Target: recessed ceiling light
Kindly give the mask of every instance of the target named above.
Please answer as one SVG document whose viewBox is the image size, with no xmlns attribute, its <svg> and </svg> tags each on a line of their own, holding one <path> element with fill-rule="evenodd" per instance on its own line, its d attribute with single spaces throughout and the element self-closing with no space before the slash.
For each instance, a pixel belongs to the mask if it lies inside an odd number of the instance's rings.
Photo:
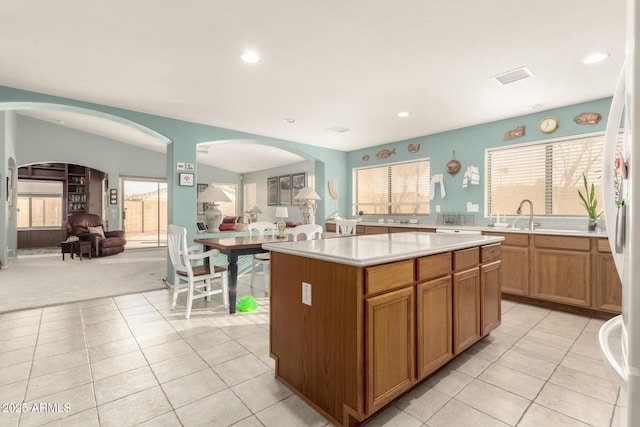
<svg viewBox="0 0 640 427">
<path fill-rule="evenodd" d="M 601 62 L 607 59 L 610 55 L 609 53 L 597 53 L 589 56 L 582 60 L 583 64 L 587 64 L 587 65 L 596 63 Z"/>
<path fill-rule="evenodd" d="M 283 120 L 284 122 L 292 124 L 296 122 L 297 121 L 293 118 L 284 118 Z"/>
<path fill-rule="evenodd" d="M 241 53 L 241 58 L 244 62 L 251 63 L 256 63 L 260 62 L 261 58 L 260 57 L 256 52 L 252 51 L 245 51 Z"/>
<path fill-rule="evenodd" d="M 410 116 L 410 113 L 405 111 L 401 112 L 400 111 L 397 115 L 398 118 L 405 118 Z"/>
</svg>

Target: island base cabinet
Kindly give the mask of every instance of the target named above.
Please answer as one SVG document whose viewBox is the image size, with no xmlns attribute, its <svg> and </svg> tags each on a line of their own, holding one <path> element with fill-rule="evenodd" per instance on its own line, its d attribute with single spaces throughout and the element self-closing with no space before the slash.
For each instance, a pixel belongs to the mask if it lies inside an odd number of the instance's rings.
<svg viewBox="0 0 640 427">
<path fill-rule="evenodd" d="M 463 351 L 479 340 L 481 336 L 481 327 L 480 322 L 481 318 L 480 307 L 480 271 L 478 267 L 458 272 L 453 274 L 453 353 L 456 355 Z"/>
<path fill-rule="evenodd" d="M 453 357 L 452 342 L 452 284 L 451 275 L 416 285 L 417 303 L 417 354 L 418 380 L 422 380 L 445 364 Z"/>
<path fill-rule="evenodd" d="M 275 377 L 286 385 L 305 401 L 334 424 L 340 425 L 350 418 L 361 419 L 365 418 L 363 390 L 364 365 L 363 308 L 362 292 L 364 275 L 360 268 L 275 252 L 271 252 L 270 324 L 270 354 L 275 360 Z M 302 302 L 302 282 L 311 284 L 311 306 Z"/>
<path fill-rule="evenodd" d="M 500 247 L 486 247 L 480 261 L 480 250 L 476 247 L 361 267 L 279 252 L 271 251 L 270 333 L 270 355 L 275 359 L 275 377 L 334 425 L 351 426 L 359 425 L 447 363 L 455 356 L 479 340 L 482 334 L 495 326 L 500 314 Z M 307 289 L 311 286 L 311 299 L 303 298 L 303 288 Z M 491 312 L 483 315 L 483 306 Z"/>
<path fill-rule="evenodd" d="M 380 409 L 411 387 L 414 383 L 414 361 L 413 356 L 415 352 L 414 341 L 414 294 L 413 287 L 409 287 L 365 299 L 366 327 L 365 353 L 366 363 L 366 412 L 370 414 Z"/>
<path fill-rule="evenodd" d="M 480 266 L 480 291 L 482 312 L 481 325 L 481 336 L 485 336 L 500 325 L 501 321 L 501 267 L 501 261 L 496 261 Z"/>
</svg>

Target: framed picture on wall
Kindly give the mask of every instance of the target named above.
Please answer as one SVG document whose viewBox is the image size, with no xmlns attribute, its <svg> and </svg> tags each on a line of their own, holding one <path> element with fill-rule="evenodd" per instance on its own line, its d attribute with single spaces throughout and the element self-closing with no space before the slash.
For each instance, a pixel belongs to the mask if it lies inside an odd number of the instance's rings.
<svg viewBox="0 0 640 427">
<path fill-rule="evenodd" d="M 291 205 L 292 195 L 292 175 L 279 176 L 279 205 Z"/>
<path fill-rule="evenodd" d="M 189 186 L 193 187 L 194 185 L 194 175 L 190 173 L 180 173 L 179 176 L 179 185 L 182 186 Z"/>
<path fill-rule="evenodd" d="M 198 214 L 202 214 L 206 211 L 207 203 L 201 203 L 197 202 L 197 210 Z M 197 186 L 197 192 L 200 193 L 204 191 L 208 188 L 209 184 L 204 184 L 198 183 Z"/>
<path fill-rule="evenodd" d="M 296 195 L 306 186 L 306 173 L 292 174 L 292 204 L 299 204 L 302 202 L 295 199 Z"/>
<path fill-rule="evenodd" d="M 267 206 L 277 206 L 279 201 L 278 196 L 279 196 L 278 189 L 279 185 L 278 177 L 271 177 L 267 179 Z"/>
</svg>

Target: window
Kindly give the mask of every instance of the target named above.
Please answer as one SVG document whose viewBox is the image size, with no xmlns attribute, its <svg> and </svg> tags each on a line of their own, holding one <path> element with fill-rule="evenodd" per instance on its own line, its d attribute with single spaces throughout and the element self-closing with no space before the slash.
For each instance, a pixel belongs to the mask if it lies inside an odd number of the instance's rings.
<svg viewBox="0 0 640 427">
<path fill-rule="evenodd" d="M 383 215 L 387 214 L 406 215 L 418 214 L 422 215 L 429 214 L 429 197 L 430 163 L 429 159 L 391 164 L 374 167 L 354 169 L 353 173 L 354 191 L 354 213 L 362 212 L 364 214 Z"/>
<path fill-rule="evenodd" d="M 218 207 L 223 213 L 224 216 L 236 216 L 236 206 L 237 184 L 212 183 L 212 185 L 219 188 L 223 190 L 226 195 L 228 196 L 231 201 L 229 202 L 225 202 L 215 203 Z"/>
<path fill-rule="evenodd" d="M 53 227 L 60 228 L 63 220 L 63 183 L 58 181 L 50 181 L 18 180 L 17 191 L 17 227 L 21 229 Z"/>
<path fill-rule="evenodd" d="M 596 195 L 600 196 L 601 186 L 602 157 L 604 138 L 604 134 L 590 135 L 567 139 L 486 149 L 486 166 L 485 211 L 488 216 L 496 214 L 515 214 L 520 202 L 524 199 L 531 199 L 534 209 L 534 215 L 543 216 L 586 216 L 586 211 L 580 202 L 577 190 L 583 188 L 582 173 L 586 175 L 588 182 L 595 184 Z M 622 138 L 620 134 L 619 144 Z"/>
</svg>

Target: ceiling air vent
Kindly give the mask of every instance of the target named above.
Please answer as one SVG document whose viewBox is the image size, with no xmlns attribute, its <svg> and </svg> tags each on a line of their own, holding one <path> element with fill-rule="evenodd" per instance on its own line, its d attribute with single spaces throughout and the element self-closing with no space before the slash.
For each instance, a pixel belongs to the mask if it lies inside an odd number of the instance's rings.
<svg viewBox="0 0 640 427">
<path fill-rule="evenodd" d="M 512 83 L 529 78 L 534 76 L 532 72 L 526 67 L 522 67 L 491 77 L 502 86 Z"/>
<path fill-rule="evenodd" d="M 349 131 L 350 129 L 340 126 L 336 126 L 329 128 L 326 130 L 338 133 L 343 133 Z"/>
</svg>

